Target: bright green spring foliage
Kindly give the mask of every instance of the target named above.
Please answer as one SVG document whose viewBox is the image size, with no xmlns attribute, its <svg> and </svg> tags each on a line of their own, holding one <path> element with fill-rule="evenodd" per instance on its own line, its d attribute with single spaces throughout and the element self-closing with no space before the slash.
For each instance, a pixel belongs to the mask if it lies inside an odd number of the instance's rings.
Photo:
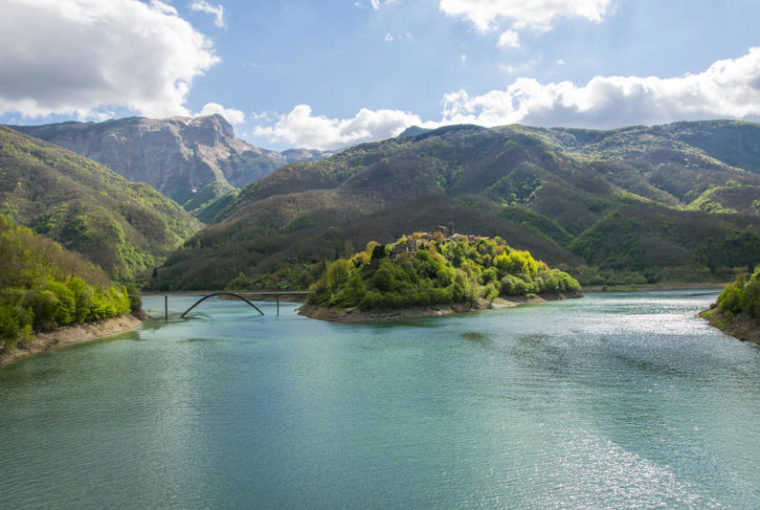
<svg viewBox="0 0 760 510">
<path fill-rule="evenodd" d="M 130 312 L 130 301 L 125 288 L 115 286 L 101 269 L 88 262 L 79 255 L 64 249 L 58 244 L 25 228 L 13 224 L 0 214 L 0 259 L 2 263 L 0 274 L 0 352 L 13 350 L 19 342 L 23 343 L 32 339 L 32 332 L 46 331 L 62 325 L 77 324 L 123 314 Z"/>
<path fill-rule="evenodd" d="M 520 296 L 536 294 L 577 293 L 581 290 L 579 283 L 569 275 L 534 259 L 527 251 L 514 250 L 498 237 L 493 239 L 471 236 L 458 236 L 446 238 L 436 232 L 435 236 L 416 234 L 385 246 L 370 241 L 365 250 L 347 259 L 339 259 L 330 264 L 315 286 L 317 291 L 310 299 L 309 304 L 330 307 L 372 309 L 459 303 L 477 303 L 483 300 L 492 301 L 499 296 Z"/>
<path fill-rule="evenodd" d="M 755 319 L 760 319 L 760 267 L 758 267 L 747 281 L 744 276 L 739 277 L 733 284 L 728 285 L 718 297 L 717 302 L 717 308 L 730 319 L 733 315 L 743 313 Z"/>
</svg>

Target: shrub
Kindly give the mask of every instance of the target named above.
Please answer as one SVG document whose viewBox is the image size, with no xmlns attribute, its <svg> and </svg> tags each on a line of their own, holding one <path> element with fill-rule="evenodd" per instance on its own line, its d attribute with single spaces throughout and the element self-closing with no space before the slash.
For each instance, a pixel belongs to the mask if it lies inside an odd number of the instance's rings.
<svg viewBox="0 0 760 510">
<path fill-rule="evenodd" d="M 739 312 L 739 304 L 740 292 L 736 285 L 728 285 L 718 297 L 717 302 L 718 308 L 723 311 Z"/>
<path fill-rule="evenodd" d="M 350 270 L 349 263 L 344 259 L 338 259 L 329 265 L 327 272 L 326 285 L 329 287 L 333 287 L 347 277 Z"/>
<path fill-rule="evenodd" d="M 36 331 L 47 331 L 56 327 L 55 315 L 60 303 L 56 295 L 52 291 L 46 290 L 30 290 L 26 292 L 25 301 L 25 305 L 32 309 L 33 317 L 33 326 Z"/>
<path fill-rule="evenodd" d="M 68 282 L 68 286 L 71 290 L 74 298 L 75 305 L 73 322 L 82 324 L 87 319 L 91 312 L 93 297 L 93 289 L 89 286 L 80 277 L 74 277 Z"/>
<path fill-rule="evenodd" d="M 57 305 L 53 315 L 54 322 L 58 325 L 64 325 L 69 324 L 74 320 L 76 313 L 76 301 L 73 293 L 65 284 L 54 281 L 49 281 L 45 289 L 53 292 L 57 299 Z"/>
</svg>

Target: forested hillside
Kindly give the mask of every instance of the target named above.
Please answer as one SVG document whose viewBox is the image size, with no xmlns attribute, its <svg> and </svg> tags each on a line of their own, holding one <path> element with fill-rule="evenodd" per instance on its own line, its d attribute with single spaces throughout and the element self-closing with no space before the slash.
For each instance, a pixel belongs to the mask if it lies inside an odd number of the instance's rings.
<svg viewBox="0 0 760 510">
<path fill-rule="evenodd" d="M 80 255 L 65 250 L 58 244 L 25 228 L 17 227 L 0 214 L 0 259 L 2 263 L 0 274 L 0 353 L 8 352 L 16 347 L 18 343 L 24 344 L 34 340 L 33 334 L 60 326 L 107 318 L 130 312 L 130 300 L 124 288 L 114 284 L 102 270 L 86 260 Z"/>
<path fill-rule="evenodd" d="M 144 183 L 132 183 L 100 164 L 62 148 L 0 126 L 0 212 L 13 221 L 60 242 L 66 248 L 80 253 L 103 268 L 113 277 L 123 280 L 133 279 L 140 271 L 160 265 L 166 256 L 200 228 L 200 223 L 174 202 Z"/>
<path fill-rule="evenodd" d="M 734 267 L 747 265 L 760 248 L 760 173 L 760 129 L 753 123 L 715 121 L 603 131 L 529 128 L 517 125 L 490 129 L 474 126 L 451 126 L 431 131 L 413 131 L 397 138 L 353 147 L 320 162 L 291 164 L 244 188 L 217 224 L 206 227 L 170 259 L 153 284 L 158 287 L 191 288 L 233 285 L 297 287 L 314 280 L 320 260 L 348 256 L 371 239 L 389 242 L 406 232 L 429 229 L 452 220 L 458 232 L 502 237 L 514 248 L 526 249 L 549 264 L 560 264 L 588 283 L 634 283 L 732 278 Z"/>
</svg>

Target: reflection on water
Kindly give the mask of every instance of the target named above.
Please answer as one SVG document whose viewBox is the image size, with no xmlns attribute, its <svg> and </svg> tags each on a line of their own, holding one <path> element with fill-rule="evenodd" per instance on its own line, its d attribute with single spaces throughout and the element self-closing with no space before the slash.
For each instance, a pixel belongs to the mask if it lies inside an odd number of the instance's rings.
<svg viewBox="0 0 760 510">
<path fill-rule="evenodd" d="M 276 508 L 525 508 L 760 507 L 760 434 L 752 433 L 760 422 L 760 351 L 711 329 L 694 314 L 714 300 L 717 292 L 682 291 L 627 294 L 595 294 L 579 300 L 378 325 L 331 324 L 296 316 L 294 304 L 282 304 L 279 318 L 274 303 L 257 303 L 267 315 L 262 317 L 243 302 L 209 300 L 194 310 L 191 321 L 176 318 L 196 301 L 192 296 L 170 298 L 170 321 L 163 321 L 163 298 L 148 298 L 145 303 L 158 317 L 136 332 L 23 361 L 0 370 L 0 493 L 7 508 L 69 507 Z"/>
</svg>

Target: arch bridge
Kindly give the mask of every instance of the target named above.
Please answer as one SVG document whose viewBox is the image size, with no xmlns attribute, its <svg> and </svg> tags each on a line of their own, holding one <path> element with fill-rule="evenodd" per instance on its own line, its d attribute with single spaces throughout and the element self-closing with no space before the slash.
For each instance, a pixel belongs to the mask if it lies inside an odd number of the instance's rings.
<svg viewBox="0 0 760 510">
<path fill-rule="evenodd" d="M 212 297 L 219 296 L 228 296 L 235 297 L 242 300 L 248 304 L 256 310 L 262 315 L 264 314 L 257 306 L 245 297 L 237 293 L 231 292 L 216 292 L 204 296 L 184 312 L 180 317 L 183 318 L 192 310 L 199 305 L 204 301 Z"/>
<path fill-rule="evenodd" d="M 248 297 L 257 296 L 264 298 L 274 299 L 276 303 L 277 316 L 279 316 L 281 296 L 307 296 L 314 292 L 308 290 L 306 291 L 220 291 L 207 293 L 203 292 L 148 292 L 139 294 L 140 296 L 157 295 L 163 295 L 165 307 L 165 319 L 168 320 L 168 299 L 169 295 L 203 295 L 196 302 L 181 314 L 180 318 L 184 318 L 196 307 L 209 298 L 219 296 L 227 296 L 236 298 L 245 302 L 257 311 L 261 315 L 265 315 L 263 311 L 252 302 Z"/>
</svg>

